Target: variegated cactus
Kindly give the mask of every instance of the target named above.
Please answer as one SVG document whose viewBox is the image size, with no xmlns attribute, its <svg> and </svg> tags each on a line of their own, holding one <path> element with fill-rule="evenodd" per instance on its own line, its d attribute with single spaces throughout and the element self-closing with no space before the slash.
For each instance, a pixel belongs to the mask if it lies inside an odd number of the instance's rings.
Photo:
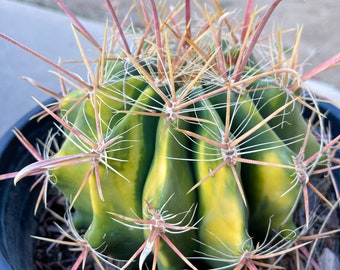
<svg viewBox="0 0 340 270">
<path fill-rule="evenodd" d="M 309 181 L 312 175 L 331 171 L 331 150 L 337 147 L 339 138 L 327 142 L 321 114 L 318 109 L 316 95 L 304 87 L 304 81 L 309 75 L 300 76 L 294 63 L 296 55 L 288 56 L 277 48 L 271 47 L 272 62 L 268 64 L 255 52 L 262 47 L 259 36 L 272 13 L 280 1 L 274 1 L 256 25 L 251 14 L 253 1 L 248 0 L 246 16 L 242 25 L 233 27 L 228 13 L 214 0 L 214 8 L 209 9 L 195 2 L 199 11 L 198 20 L 191 13 L 190 1 L 186 0 L 167 13 L 152 0 L 149 6 L 143 1 L 136 5 L 148 21 L 143 31 L 133 31 L 134 39 L 128 42 L 125 35 L 134 27 L 125 29 L 118 21 L 110 1 L 106 1 L 115 23 L 113 33 L 106 28 L 103 46 L 99 46 L 61 2 L 57 1 L 73 19 L 77 30 L 95 44 L 99 53 L 94 69 L 82 50 L 84 64 L 88 69 L 90 82 L 85 82 L 60 66 L 54 65 L 61 73 L 60 77 L 65 84 L 70 84 L 72 89 L 59 100 L 57 111 L 43 105 L 43 109 L 58 123 L 63 139 L 58 151 L 31 164 L 15 174 L 15 183 L 29 175 L 45 174 L 45 181 L 60 190 L 68 201 L 67 221 L 82 252 L 72 269 L 77 268 L 90 252 L 102 267 L 105 263 L 114 268 L 143 268 L 145 264 L 154 269 L 203 269 L 212 267 L 217 269 L 269 267 L 268 258 L 277 257 L 300 248 L 303 234 L 311 227 L 310 222 L 307 187 L 311 187 L 321 198 L 334 207 Z M 294 214 L 301 200 L 305 204 L 305 223 L 298 228 L 294 221 Z M 303 118 L 301 112 L 306 108 L 314 111 L 315 125 Z M 34 148 L 19 135 L 25 146 L 34 154 Z M 323 65 L 330 65 L 340 59 L 338 54 Z M 149 253 L 153 253 L 153 259 L 148 261 Z M 0 36 L 18 44 L 5 35 Z M 76 229 L 86 231 L 81 235 Z M 109 263 L 106 256 L 114 259 Z M 70 209 L 76 210 L 71 216 Z M 291 248 L 294 241 L 298 244 Z"/>
</svg>

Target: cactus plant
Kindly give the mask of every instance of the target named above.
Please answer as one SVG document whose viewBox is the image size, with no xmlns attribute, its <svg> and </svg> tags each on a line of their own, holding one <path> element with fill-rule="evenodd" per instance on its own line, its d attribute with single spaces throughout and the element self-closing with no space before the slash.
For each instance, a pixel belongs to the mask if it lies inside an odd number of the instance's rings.
<svg viewBox="0 0 340 270">
<path fill-rule="evenodd" d="M 258 24 L 254 23 L 257 11 L 252 12 L 252 1 L 248 1 L 246 15 L 241 29 L 233 28 L 228 15 L 215 0 L 213 8 L 207 9 L 195 2 L 203 20 L 194 23 L 190 0 L 166 13 L 151 0 L 149 12 L 145 1 L 135 5 L 149 20 L 141 34 L 120 24 L 110 1 L 105 1 L 115 23 L 111 34 L 106 26 L 103 46 L 99 45 L 61 1 L 57 1 L 75 23 L 75 37 L 83 35 L 98 49 L 98 58 L 91 62 L 86 56 L 79 43 L 79 48 L 91 82 L 86 82 L 60 66 L 34 53 L 59 71 L 58 78 L 72 88 L 56 102 L 57 106 L 46 106 L 37 101 L 47 115 L 53 118 L 63 139 L 56 151 L 50 149 L 54 137 L 46 142 L 44 157 L 17 131 L 18 138 L 37 160 L 16 172 L 1 175 L 0 180 L 14 178 L 15 184 L 29 176 L 44 175 L 37 181 L 44 181 L 40 198 L 48 196 L 48 188 L 57 188 L 67 200 L 65 219 L 69 230 L 59 227 L 62 235 L 71 241 L 37 238 L 80 247 L 81 252 L 72 269 L 85 263 L 90 253 L 101 268 L 140 269 L 147 265 L 153 269 L 206 269 L 236 269 L 280 266 L 283 256 L 301 249 L 306 254 L 307 239 L 315 239 L 338 232 L 309 233 L 312 225 L 308 197 L 308 187 L 328 205 L 331 213 L 338 205 L 319 191 L 310 181 L 313 175 L 332 174 L 336 160 L 333 156 L 339 144 L 339 135 L 332 140 L 328 139 L 323 115 L 318 108 L 318 97 L 304 86 L 304 81 L 312 75 L 306 74 L 300 76 L 294 63 L 297 54 L 289 56 L 279 48 L 272 47 L 273 63 L 266 64 L 256 52 L 263 45 L 258 37 L 280 1 L 276 0 L 260 18 Z M 314 124 L 300 116 L 305 109 L 313 110 Z M 340 54 L 320 65 L 319 71 L 339 61 Z M 296 222 L 297 209 L 304 208 L 305 218 L 303 224 Z M 0 33 L 0 36 L 31 52 L 27 47 Z M 134 33 L 134 39 L 127 42 L 126 33 Z"/>
</svg>

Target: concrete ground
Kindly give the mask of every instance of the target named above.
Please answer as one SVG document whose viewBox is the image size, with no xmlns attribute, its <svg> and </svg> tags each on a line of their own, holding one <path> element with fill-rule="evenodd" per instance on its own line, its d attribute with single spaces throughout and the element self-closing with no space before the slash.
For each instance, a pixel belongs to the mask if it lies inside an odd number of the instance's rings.
<svg viewBox="0 0 340 270">
<path fill-rule="evenodd" d="M 0 32 L 10 36 L 54 61 L 72 59 L 80 57 L 69 24 L 69 20 L 55 3 L 55 0 L 0 0 Z M 276 30 L 279 23 L 283 29 L 303 25 L 304 29 L 301 42 L 300 61 L 305 63 L 305 71 L 309 69 L 340 51 L 340 0 L 284 0 L 279 5 L 265 30 L 267 34 Z M 6 41 L 0 38 L 0 77 L 1 81 L 0 92 L 0 136 L 22 115 L 35 105 L 30 96 L 46 97 L 28 83 L 20 79 L 21 75 L 31 77 L 53 89 L 59 89 L 59 83 L 55 76 L 46 72 L 50 67 L 44 63 Z M 108 15 L 104 0 L 63 0 L 66 4 L 75 14 L 79 15 L 81 19 L 95 37 L 101 38 L 103 30 L 103 25 Z M 330 71 L 326 72 L 316 77 L 340 88 L 340 66 Z M 231 11 L 238 10 L 238 16 L 243 17 L 243 12 L 247 1 L 227 0 L 220 0 L 223 7 Z M 113 4 L 119 11 L 119 18 L 123 18 L 133 4 L 134 0 L 111 0 Z M 254 3 L 259 7 L 271 4 L 272 0 L 255 0 Z M 167 0 L 168 6 L 179 2 L 174 0 Z M 132 18 L 138 24 L 138 15 L 133 13 Z M 285 44 L 291 44 L 291 38 L 288 34 Z M 211 0 L 206 3 L 214 2 Z"/>
</svg>

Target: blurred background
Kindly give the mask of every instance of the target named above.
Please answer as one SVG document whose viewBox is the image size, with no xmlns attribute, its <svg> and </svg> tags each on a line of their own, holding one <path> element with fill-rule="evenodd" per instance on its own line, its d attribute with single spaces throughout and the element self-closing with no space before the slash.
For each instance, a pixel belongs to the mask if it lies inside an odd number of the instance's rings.
<svg viewBox="0 0 340 270">
<path fill-rule="evenodd" d="M 290 29 L 299 26 L 303 26 L 303 31 L 300 55 L 300 61 L 306 62 L 306 70 L 335 54 L 340 52 L 340 1 L 336 0 L 283 0 L 278 6 L 264 33 L 270 33 L 278 29 L 272 29 L 279 26 L 283 29 Z M 76 14 L 83 17 L 95 20 L 103 23 L 109 15 L 106 7 L 105 0 L 64 0 L 64 3 Z M 248 0 L 219 0 L 222 7 L 229 11 L 235 11 L 241 20 Z M 133 5 L 134 0 L 111 0 L 112 4 L 118 11 L 120 19 L 123 19 Z M 54 0 L 16 0 L 59 10 Z M 323 74 L 321 78 L 340 86 L 340 67 L 336 77 L 331 73 Z M 274 0 L 254 0 L 254 6 L 260 8 L 269 6 Z M 132 17 L 136 25 L 141 25 L 139 17 L 137 13 L 133 10 Z M 167 0 L 166 2 L 169 8 L 177 3 L 185 2 L 182 0 Z M 213 0 L 197 1 L 201 3 L 212 4 Z M 287 37 L 287 45 L 292 41 Z M 192 4 L 193 9 L 196 5 Z"/>
<path fill-rule="evenodd" d="M 0 0 L 0 32 L 9 36 L 37 51 L 53 61 L 72 59 L 80 57 L 70 26 L 70 19 L 65 16 L 54 0 Z M 277 31 L 279 26 L 282 30 L 303 26 L 303 32 L 300 46 L 299 63 L 304 63 L 304 73 L 334 55 L 340 52 L 340 0 L 283 0 L 278 6 L 263 33 L 268 34 Z M 1 81 L 0 96 L 0 136 L 12 126 L 13 122 L 30 109 L 36 105 L 30 96 L 36 96 L 39 100 L 48 97 L 20 77 L 24 76 L 30 77 L 52 89 L 59 89 L 59 82 L 56 76 L 47 72 L 51 67 L 5 40 L 0 39 L 0 77 Z M 109 16 L 106 10 L 105 0 L 62 0 L 66 5 L 76 14 L 94 36 L 101 40 L 103 33 L 103 25 Z M 247 2 L 246 0 L 220 0 L 221 6 L 228 11 L 233 11 L 242 20 Z M 340 89 L 340 66 L 317 76 L 317 79 L 324 81 Z M 110 0 L 118 12 L 120 21 L 128 13 L 135 0 Z M 273 1 L 269 0 L 254 0 L 254 5 L 259 8 L 264 6 L 268 7 Z M 138 26 L 142 25 L 138 14 L 132 12 L 131 18 Z M 283 40 L 284 44 L 291 45 L 293 40 L 293 35 L 286 35 Z M 165 2 L 169 8 L 182 0 L 169 0 Z M 77 65 L 69 66 L 75 72 L 79 72 Z M 209 0 L 204 3 L 211 4 L 214 0 Z"/>
</svg>

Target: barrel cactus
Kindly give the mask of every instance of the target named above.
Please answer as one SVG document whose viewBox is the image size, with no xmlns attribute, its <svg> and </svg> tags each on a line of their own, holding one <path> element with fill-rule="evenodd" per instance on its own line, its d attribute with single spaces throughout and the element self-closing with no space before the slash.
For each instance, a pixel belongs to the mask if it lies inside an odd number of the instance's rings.
<svg viewBox="0 0 340 270">
<path fill-rule="evenodd" d="M 307 242 L 302 239 L 311 229 L 311 210 L 308 201 L 308 187 L 333 209 L 337 206 L 331 202 L 308 181 L 315 175 L 332 174 L 333 149 L 337 148 L 339 137 L 329 141 L 323 115 L 318 108 L 318 97 L 304 86 L 304 81 L 310 77 L 298 73 L 295 63 L 297 43 L 292 45 L 292 55 L 281 49 L 280 39 L 268 38 L 270 52 L 263 52 L 264 41 L 259 42 L 259 35 L 280 1 L 274 1 L 264 14 L 252 12 L 252 1 L 248 0 L 246 16 L 241 28 L 233 27 L 228 13 L 215 0 L 213 6 L 207 9 L 196 2 L 199 20 L 193 16 L 189 0 L 166 13 L 151 0 L 148 6 L 143 0 L 136 6 L 148 21 L 143 31 L 131 31 L 132 27 L 125 28 L 119 23 L 110 1 L 105 1 L 115 23 L 111 34 L 107 26 L 103 45 L 99 45 L 59 0 L 60 5 L 74 19 L 75 29 L 90 40 L 98 51 L 98 58 L 91 62 L 80 48 L 90 81 L 86 82 L 58 65 L 54 65 L 60 72 L 59 78 L 70 88 L 52 107 L 39 103 L 58 125 L 57 133 L 63 138 L 56 151 L 49 150 L 52 141 L 46 141 L 46 155 L 41 157 L 21 133 L 17 132 L 19 139 L 38 160 L 16 173 L 1 176 L 1 180 L 14 176 L 15 183 L 31 175 L 44 175 L 43 195 L 47 197 L 49 188 L 57 188 L 67 200 L 65 219 L 70 231 L 61 228 L 63 235 L 80 247 L 82 252 L 73 265 L 73 270 L 86 261 L 88 253 L 92 255 L 101 268 L 110 267 L 118 269 L 141 269 L 146 266 L 152 269 L 236 269 L 280 266 L 280 258 L 294 250 L 302 249 Z M 296 211 L 303 208 L 305 215 L 303 224 L 295 222 Z M 312 111 L 312 118 L 306 120 L 301 113 L 307 109 Z M 319 68 L 336 63 L 340 57 L 336 56 Z M 71 244 L 69 241 L 45 239 L 59 243 Z M 133 34 L 133 39 L 126 40 L 127 34 Z M 14 43 L 19 44 L 6 36 L 0 35 Z M 259 16 L 259 24 L 255 23 L 255 16 Z"/>
</svg>

